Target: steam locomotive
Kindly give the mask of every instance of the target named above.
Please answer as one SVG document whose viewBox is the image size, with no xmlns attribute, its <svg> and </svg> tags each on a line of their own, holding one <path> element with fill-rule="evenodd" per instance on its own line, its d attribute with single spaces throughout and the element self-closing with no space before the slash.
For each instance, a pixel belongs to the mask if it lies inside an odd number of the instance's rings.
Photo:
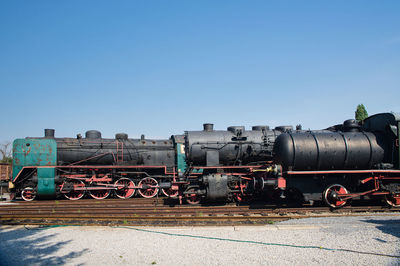
<svg viewBox="0 0 400 266">
<path fill-rule="evenodd" d="M 78 200 L 87 194 L 96 199 L 103 199 L 111 195 L 124 199 L 137 195 L 150 198 L 160 194 L 193 204 L 203 201 L 244 201 L 256 198 L 266 201 L 281 202 L 289 199 L 298 203 L 323 201 L 332 208 L 341 207 L 354 198 L 368 198 L 381 197 L 388 205 L 400 207 L 400 152 L 399 147 L 400 125 L 400 114 L 382 113 L 368 117 L 362 123 L 352 120 L 321 130 L 302 130 L 300 125 L 294 129 L 290 126 L 279 126 L 271 129 L 267 126 L 254 126 L 250 131 L 241 126 L 232 126 L 223 131 L 214 129 L 212 124 L 205 124 L 202 131 L 187 131 L 182 135 L 174 135 L 167 139 L 147 139 L 142 135 L 140 139 L 130 139 L 126 133 L 117 133 L 114 139 L 102 139 L 100 131 L 88 130 L 83 138 L 79 133 L 76 138 L 55 138 L 55 129 L 45 129 L 45 137 L 16 139 L 13 144 L 13 177 L 9 187 L 14 194 L 30 202 L 37 197 L 56 197 L 63 196 L 71 200 Z"/>
</svg>

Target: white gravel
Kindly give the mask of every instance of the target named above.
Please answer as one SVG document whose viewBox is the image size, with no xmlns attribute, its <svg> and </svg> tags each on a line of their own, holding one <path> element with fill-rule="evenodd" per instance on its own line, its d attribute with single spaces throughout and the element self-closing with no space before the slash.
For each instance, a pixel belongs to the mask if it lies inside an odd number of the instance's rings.
<svg viewBox="0 0 400 266">
<path fill-rule="evenodd" d="M 400 215 L 393 216 L 379 215 L 356 217 L 315 218 L 294 220 L 263 226 L 162 228 L 146 227 L 115 228 L 107 227 L 58 227 L 43 229 L 35 227 L 7 226 L 0 226 L 0 265 L 114 265 L 274 265 L 340 265 L 400 265 L 400 259 L 385 256 L 361 253 L 376 253 L 400 256 Z M 263 243 L 242 242 L 172 235 L 177 234 L 261 242 Z M 300 246 L 312 246 L 335 249 L 349 249 L 355 252 L 302 247 Z M 290 246 L 268 245 L 272 243 L 294 245 Z M 168 234 L 154 233 L 163 232 Z"/>
</svg>

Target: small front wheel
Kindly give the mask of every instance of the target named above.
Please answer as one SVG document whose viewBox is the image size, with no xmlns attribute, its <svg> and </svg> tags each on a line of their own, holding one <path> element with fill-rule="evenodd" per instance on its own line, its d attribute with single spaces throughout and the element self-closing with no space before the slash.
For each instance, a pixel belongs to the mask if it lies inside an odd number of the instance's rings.
<svg viewBox="0 0 400 266">
<path fill-rule="evenodd" d="M 400 193 L 391 193 L 387 195 L 385 195 L 385 199 L 384 197 L 386 204 L 388 204 L 390 206 L 398 208 L 399 206 L 400 208 Z"/>
<path fill-rule="evenodd" d="M 164 189 L 161 189 L 162 193 L 166 196 L 170 198 L 177 198 L 178 196 L 179 191 L 177 190 L 175 190 L 171 188 L 166 189 L 162 188 Z"/>
<path fill-rule="evenodd" d="M 21 193 L 21 197 L 26 201 L 30 201 L 34 200 L 36 196 L 36 192 L 33 188 L 29 187 L 27 187 L 23 189 Z"/>
<path fill-rule="evenodd" d="M 201 199 L 201 198 L 197 193 L 198 188 L 196 187 L 189 187 L 185 192 L 185 198 L 188 204 L 195 205 L 200 203 Z"/>
<path fill-rule="evenodd" d="M 335 184 L 330 186 L 323 192 L 323 198 L 326 204 L 333 208 L 339 208 L 345 205 L 347 201 L 347 200 L 342 199 L 344 195 L 349 194 L 348 190 L 343 186 L 339 184 Z"/>
</svg>

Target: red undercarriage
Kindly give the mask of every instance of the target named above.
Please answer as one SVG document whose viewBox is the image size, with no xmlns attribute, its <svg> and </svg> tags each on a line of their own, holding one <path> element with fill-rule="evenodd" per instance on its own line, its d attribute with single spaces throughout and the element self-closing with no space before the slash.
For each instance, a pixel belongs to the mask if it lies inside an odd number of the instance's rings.
<svg viewBox="0 0 400 266">
<path fill-rule="evenodd" d="M 246 188 L 248 181 L 260 175 L 264 179 L 271 179 L 267 174 L 269 167 L 264 165 L 248 166 L 210 167 L 193 167 L 189 169 L 186 181 L 180 182 L 177 179 L 178 175 L 175 171 L 169 172 L 166 166 L 136 166 L 116 165 L 100 166 L 71 165 L 67 166 L 34 166 L 24 167 L 16 177 L 14 182 L 17 180 L 24 169 L 45 168 L 55 168 L 60 173 L 64 173 L 59 175 L 64 181 L 59 187 L 60 192 L 70 199 L 80 199 L 87 191 L 93 198 L 100 199 L 106 198 L 113 189 L 119 198 L 128 198 L 134 195 L 136 191 L 143 197 L 151 198 L 158 194 L 160 188 L 165 196 L 173 197 L 177 197 L 181 200 L 184 197 L 194 197 L 196 193 L 183 195 L 181 188 L 188 185 L 191 179 L 195 179 L 202 175 L 202 173 L 197 173 L 193 170 L 200 170 L 221 173 L 240 177 L 241 182 L 237 184 L 237 188 L 241 192 L 235 194 L 238 200 L 246 196 Z M 400 195 L 399 190 L 392 192 L 381 189 L 381 182 L 385 182 L 400 183 L 400 170 L 341 170 L 339 171 L 288 171 L 273 177 L 276 181 L 275 187 L 281 189 L 285 189 L 286 185 L 286 178 L 304 175 L 310 176 L 351 175 L 366 176 L 360 180 L 360 184 L 371 184 L 371 189 L 367 191 L 352 193 L 348 192 L 346 188 L 339 184 L 332 185 L 325 190 L 323 194 L 324 198 L 328 205 L 335 207 L 341 207 L 350 199 L 366 195 L 371 196 L 384 196 L 387 203 L 396 207 L 400 207 Z M 154 178 L 149 175 L 137 180 L 137 185 L 129 178 L 129 174 L 125 173 L 134 170 L 143 172 L 150 171 L 157 172 L 162 176 L 169 180 L 171 187 L 165 187 L 160 186 L 160 178 Z M 111 176 L 113 172 L 119 172 L 119 177 L 117 180 Z M 76 172 L 73 174 L 64 172 Z"/>
</svg>

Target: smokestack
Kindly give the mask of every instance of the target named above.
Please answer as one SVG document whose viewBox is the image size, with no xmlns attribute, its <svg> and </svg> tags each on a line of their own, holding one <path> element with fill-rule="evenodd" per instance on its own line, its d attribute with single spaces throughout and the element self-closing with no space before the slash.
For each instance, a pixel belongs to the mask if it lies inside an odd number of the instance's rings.
<svg viewBox="0 0 400 266">
<path fill-rule="evenodd" d="M 55 134 L 55 130 L 53 129 L 44 129 L 44 134 L 45 138 L 54 138 Z"/>
<path fill-rule="evenodd" d="M 204 131 L 210 132 L 213 131 L 213 124 L 211 123 L 206 123 L 204 124 L 203 125 Z"/>
</svg>

